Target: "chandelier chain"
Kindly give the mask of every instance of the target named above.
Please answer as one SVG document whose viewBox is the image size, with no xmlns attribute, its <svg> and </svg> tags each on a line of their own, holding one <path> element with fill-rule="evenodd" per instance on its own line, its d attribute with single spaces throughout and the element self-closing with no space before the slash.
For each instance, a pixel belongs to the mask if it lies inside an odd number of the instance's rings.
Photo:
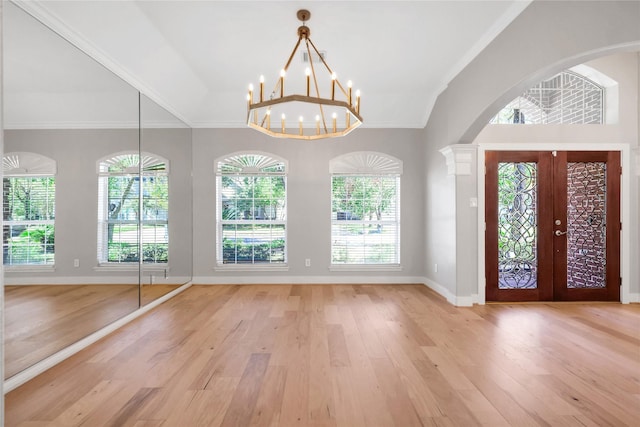
<svg viewBox="0 0 640 427">
<path fill-rule="evenodd" d="M 306 37 L 305 42 L 306 46 L 310 64 L 311 74 L 313 78 L 316 94 L 317 97 L 320 98 L 320 93 L 318 84 L 316 76 L 315 68 L 313 60 L 309 46 L 309 44 L 313 45 L 310 40 Z M 319 107 L 321 118 L 325 133 L 329 133 L 328 132 L 325 115 L 323 106 L 320 103 Z"/>
</svg>

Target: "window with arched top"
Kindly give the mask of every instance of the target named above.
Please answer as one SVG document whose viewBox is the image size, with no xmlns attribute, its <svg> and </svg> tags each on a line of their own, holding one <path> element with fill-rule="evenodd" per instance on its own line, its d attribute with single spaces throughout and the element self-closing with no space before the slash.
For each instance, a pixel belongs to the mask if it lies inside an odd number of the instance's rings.
<svg viewBox="0 0 640 427">
<path fill-rule="evenodd" d="M 569 70 L 565 70 L 548 79 L 541 82 L 529 89 L 509 103 L 491 120 L 492 124 L 601 124 L 605 122 L 605 88 L 585 76 Z"/>
<path fill-rule="evenodd" d="M 35 153 L 23 152 L 14 152 L 3 155 L 3 265 L 8 266 L 16 266 L 53 265 L 55 256 L 55 184 L 56 162 L 49 158 Z"/>
<path fill-rule="evenodd" d="M 99 187 L 98 200 L 98 263 L 103 264 L 116 264 L 139 263 L 141 248 L 143 262 L 153 264 L 168 264 L 168 202 L 168 179 L 169 165 L 168 160 L 150 153 L 143 153 L 141 162 L 138 152 L 125 152 L 111 155 L 98 161 L 97 166 Z M 138 243 L 142 236 L 142 246 Z"/>
<path fill-rule="evenodd" d="M 398 265 L 400 261 L 400 180 L 402 173 L 402 162 L 395 158 L 378 152 L 356 152 L 343 155 L 330 161 L 332 207 L 331 214 L 331 265 Z"/>
<path fill-rule="evenodd" d="M 216 256 L 218 265 L 237 265 L 284 266 L 287 261 L 286 185 L 287 167 L 286 161 L 268 153 L 243 152 L 229 155 L 215 161 L 217 197 L 217 252 Z"/>
</svg>

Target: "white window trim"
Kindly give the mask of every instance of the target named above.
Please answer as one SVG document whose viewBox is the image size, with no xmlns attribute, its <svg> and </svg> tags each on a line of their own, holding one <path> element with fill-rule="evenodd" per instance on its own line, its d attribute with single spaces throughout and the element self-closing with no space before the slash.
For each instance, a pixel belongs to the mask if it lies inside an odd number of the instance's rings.
<svg viewBox="0 0 640 427">
<path fill-rule="evenodd" d="M 98 177 L 98 209 L 99 213 L 97 225 L 98 229 L 98 234 L 105 233 L 102 230 L 104 224 L 109 224 L 108 213 L 106 222 L 100 220 L 100 214 L 104 215 L 104 212 L 100 213 L 100 209 L 106 210 L 106 200 L 100 200 L 100 186 L 103 185 L 101 178 L 106 178 L 106 184 L 108 187 L 108 178 L 120 176 L 139 175 L 143 178 L 155 176 L 166 176 L 168 180 L 170 173 L 170 163 L 168 159 L 150 152 L 141 152 L 140 155 L 137 151 L 127 150 L 109 154 L 96 161 L 96 170 Z M 97 265 L 93 270 L 106 271 L 110 270 L 117 271 L 133 271 L 138 269 L 140 262 L 112 262 L 106 261 L 100 258 L 100 251 L 106 252 L 108 258 L 108 248 L 104 248 L 100 249 L 96 248 L 97 251 L 96 256 Z M 118 172 L 110 172 L 103 170 L 101 166 L 112 159 L 124 155 L 128 155 L 139 156 L 139 162 L 137 167 L 129 167 L 127 170 Z M 145 165 L 153 164 L 163 163 L 165 167 L 163 171 L 144 171 Z M 143 263 L 142 266 L 157 266 L 159 271 L 169 270 L 169 263 Z M 167 220 L 158 221 L 156 220 L 141 221 L 139 225 L 152 224 L 166 224 L 168 231 L 169 223 L 168 217 Z M 114 222 L 120 224 L 138 224 L 137 220 L 125 220 Z M 104 236 L 98 238 L 98 242 L 105 241 L 104 245 L 108 245 Z M 167 248 L 167 256 L 170 261 L 169 247 Z M 102 191 L 105 195 L 109 192 Z"/>
<path fill-rule="evenodd" d="M 214 167 L 216 183 L 216 223 L 215 262 L 214 271 L 247 271 L 258 272 L 263 271 L 280 272 L 289 270 L 288 259 L 288 247 L 289 243 L 288 232 L 288 211 L 285 215 L 285 221 L 270 221 L 269 224 L 279 224 L 284 225 L 285 246 L 284 249 L 284 262 L 280 263 L 223 263 L 222 234 L 223 223 L 222 216 L 222 193 L 220 189 L 222 176 L 283 176 L 285 179 L 285 197 L 284 195 L 285 206 L 288 210 L 288 186 L 287 177 L 289 168 L 288 161 L 279 156 L 266 152 L 255 150 L 246 150 L 227 154 L 214 160 Z M 283 168 L 283 172 L 278 172 L 260 171 L 260 166 L 244 166 L 242 171 L 223 173 L 220 166 L 223 162 L 227 162 L 239 157 L 247 155 L 254 156 L 262 156 L 268 160 L 263 167 L 267 166 L 274 163 L 282 164 Z M 224 224 L 236 223 L 245 225 L 254 224 L 254 222 L 237 220 L 233 221 L 224 222 Z"/>
<path fill-rule="evenodd" d="M 55 264 L 41 265 L 32 265 L 27 264 L 23 265 L 4 265 L 4 271 L 8 273 L 46 273 L 55 272 L 56 270 Z"/>
<path fill-rule="evenodd" d="M 402 264 L 332 264 L 328 267 L 330 271 L 352 271 L 357 272 L 364 271 L 402 271 L 403 269 Z"/>
<path fill-rule="evenodd" d="M 2 170 L 3 178 L 23 178 L 54 177 L 54 186 L 56 182 L 57 166 L 57 162 L 50 158 L 37 153 L 27 152 L 8 152 L 3 155 L 2 162 Z M 3 259 L 3 267 L 6 272 L 51 272 L 55 271 L 56 256 L 54 250 L 54 264 L 14 264 L 4 265 Z M 7 225 L 30 225 L 35 221 L 19 221 L 3 221 Z M 55 218 L 51 220 L 38 221 L 38 223 L 54 226 L 54 235 L 55 233 Z"/>
<path fill-rule="evenodd" d="M 387 154 L 373 151 L 360 151 L 343 154 L 331 160 L 329 165 L 330 173 L 330 180 L 332 181 L 334 176 L 382 176 L 395 177 L 399 178 L 396 199 L 396 211 L 397 221 L 392 221 L 397 228 L 397 257 L 398 263 L 378 264 L 353 264 L 333 263 L 331 254 L 328 267 L 330 271 L 402 271 L 401 246 L 401 178 L 403 171 L 403 161 Z M 331 229 L 338 220 L 334 220 L 332 207 L 330 206 Z M 330 234 L 329 253 L 333 254 L 333 234 Z M 330 198 L 333 198 L 332 182 L 330 183 Z M 352 221 L 353 225 L 370 221 Z"/>
<path fill-rule="evenodd" d="M 168 263 L 156 263 L 152 264 L 146 263 L 141 264 L 138 262 L 129 262 L 125 263 L 100 263 L 94 267 L 94 271 L 138 271 L 141 265 L 143 272 L 163 272 L 166 270 L 168 273 L 171 269 Z"/>
</svg>

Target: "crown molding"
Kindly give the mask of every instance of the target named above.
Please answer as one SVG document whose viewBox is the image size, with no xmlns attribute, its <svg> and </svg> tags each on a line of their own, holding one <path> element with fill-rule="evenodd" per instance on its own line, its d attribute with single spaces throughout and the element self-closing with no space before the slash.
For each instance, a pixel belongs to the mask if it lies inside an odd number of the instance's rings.
<svg viewBox="0 0 640 427">
<path fill-rule="evenodd" d="M 30 15 L 91 58 L 103 66 L 145 96 L 163 108 L 189 126 L 192 126 L 187 119 L 182 115 L 169 103 L 165 100 L 154 90 L 116 61 L 104 51 L 91 42 L 83 35 L 71 27 L 61 18 L 46 7 L 46 2 L 39 0 L 26 1 L 24 0 L 11 0 L 12 3 Z"/>
</svg>

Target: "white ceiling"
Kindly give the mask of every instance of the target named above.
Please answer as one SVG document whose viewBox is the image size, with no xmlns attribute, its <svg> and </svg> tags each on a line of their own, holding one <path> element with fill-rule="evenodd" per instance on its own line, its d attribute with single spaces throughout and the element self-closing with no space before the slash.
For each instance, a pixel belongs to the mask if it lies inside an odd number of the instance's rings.
<svg viewBox="0 0 640 427">
<path fill-rule="evenodd" d="M 250 82 L 257 86 L 259 75 L 264 74 L 267 89 L 271 89 L 297 40 L 297 9 L 311 10 L 311 39 L 318 49 L 326 52 L 327 61 L 343 85 L 350 79 L 362 93 L 362 115 L 366 127 L 424 128 L 436 97 L 456 75 L 507 25 L 531 2 L 522 0 L 474 1 L 100 1 L 50 1 L 17 2 L 18 4 L 193 127 L 241 127 L 245 124 L 247 87 Z M 101 83 L 90 89 L 86 76 L 98 75 L 95 65 L 82 65 L 76 60 L 73 66 L 76 76 L 62 83 L 51 81 L 57 73 L 47 72 L 39 78 L 26 72 L 55 70 L 57 66 L 49 65 L 46 70 L 38 63 L 42 56 L 69 57 L 55 53 L 61 46 L 49 47 L 29 30 L 30 25 L 6 25 L 18 15 L 9 8 L 5 13 L 5 67 L 16 66 L 16 73 L 6 73 L 4 93 L 9 93 L 9 104 L 42 95 L 48 85 L 55 85 L 68 96 L 99 91 L 103 94 L 126 92 L 119 82 Z M 304 68 L 297 54 L 287 76 L 288 84 L 304 74 L 294 71 L 296 66 Z M 30 109 L 23 105 L 6 122 L 28 121 L 17 112 Z M 28 48 L 34 55 L 24 55 Z"/>
</svg>

